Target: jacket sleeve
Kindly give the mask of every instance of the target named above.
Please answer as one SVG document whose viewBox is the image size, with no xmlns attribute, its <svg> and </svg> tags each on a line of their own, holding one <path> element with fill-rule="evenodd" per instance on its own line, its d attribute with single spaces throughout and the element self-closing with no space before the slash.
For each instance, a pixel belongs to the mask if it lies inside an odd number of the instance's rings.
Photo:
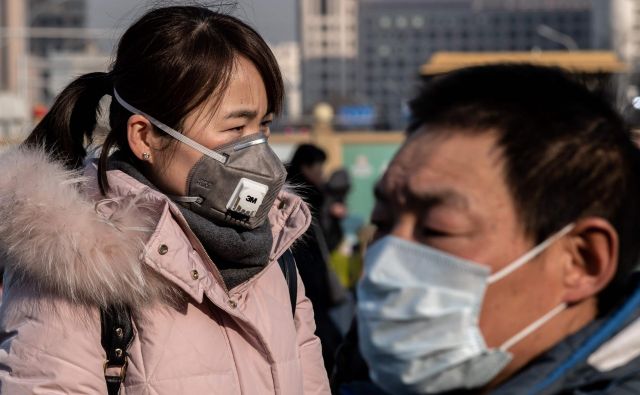
<svg viewBox="0 0 640 395">
<path fill-rule="evenodd" d="M 313 308 L 311 302 L 305 295 L 305 291 L 303 283 L 298 274 L 297 295 L 297 300 L 295 318 L 295 322 L 297 334 L 297 341 L 303 373 L 303 381 L 304 395 L 327 394 L 331 394 L 330 390 L 328 378 L 324 365 L 320 340 L 315 334 L 315 325 Z"/>
<path fill-rule="evenodd" d="M 101 344 L 98 310 L 79 307 L 62 300 L 39 296 L 24 290 L 6 289 L 0 311 L 0 393 L 13 395 L 30 394 L 107 394 L 103 370 L 104 354 Z"/>
</svg>

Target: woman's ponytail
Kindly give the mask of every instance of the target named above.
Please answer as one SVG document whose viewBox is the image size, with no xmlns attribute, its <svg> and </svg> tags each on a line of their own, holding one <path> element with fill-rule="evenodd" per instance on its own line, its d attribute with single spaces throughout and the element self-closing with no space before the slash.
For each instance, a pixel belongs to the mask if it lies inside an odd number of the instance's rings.
<svg viewBox="0 0 640 395">
<path fill-rule="evenodd" d="M 68 168 L 77 168 L 81 166 L 86 155 L 85 145 L 91 142 L 99 113 L 99 102 L 104 95 L 112 93 L 113 85 L 111 75 L 104 72 L 95 72 L 81 76 L 68 85 L 57 97 L 50 110 L 36 126 L 23 143 L 24 146 L 43 148 L 56 158 L 64 162 Z"/>
</svg>

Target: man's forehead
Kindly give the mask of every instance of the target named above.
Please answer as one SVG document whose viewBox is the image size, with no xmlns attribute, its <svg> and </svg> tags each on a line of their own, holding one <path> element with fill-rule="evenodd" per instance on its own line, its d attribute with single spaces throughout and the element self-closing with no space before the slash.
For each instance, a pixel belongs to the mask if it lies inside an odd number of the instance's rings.
<svg viewBox="0 0 640 395">
<path fill-rule="evenodd" d="M 455 206 L 462 209 L 469 209 L 469 199 L 463 192 L 450 185 L 442 184 L 423 184 L 412 182 L 414 179 L 407 177 L 385 177 L 376 184 L 374 191 L 377 200 L 380 201 L 398 205 L 402 205 L 415 204 L 429 206 L 437 204 L 444 204 L 448 206 Z"/>
<path fill-rule="evenodd" d="M 489 188 L 495 188 L 497 182 L 503 182 L 501 152 L 495 145 L 495 138 L 487 134 L 483 135 L 424 133 L 413 136 L 404 144 L 392 161 L 382 179 L 376 187 L 376 196 L 383 200 L 392 200 L 403 205 L 409 199 L 426 201 L 431 200 L 447 201 L 463 207 L 469 207 L 467 194 L 478 194 L 490 184 Z"/>
<path fill-rule="evenodd" d="M 382 178 L 376 187 L 377 195 L 382 196 L 393 192 L 406 191 L 410 187 L 415 187 L 418 185 L 411 185 L 411 177 L 419 171 L 423 171 L 428 167 L 430 159 L 434 150 L 437 150 L 439 143 L 443 140 L 443 136 L 421 132 L 416 132 L 416 134 L 409 137 L 399 150 L 390 163 Z"/>
<path fill-rule="evenodd" d="M 431 152 L 434 148 L 431 142 L 435 142 L 435 136 L 430 136 L 420 132 L 418 135 L 409 137 L 401 147 L 390 163 L 381 181 L 382 185 L 385 189 L 392 188 L 396 182 L 405 179 L 413 172 L 417 169 L 425 166 Z"/>
</svg>

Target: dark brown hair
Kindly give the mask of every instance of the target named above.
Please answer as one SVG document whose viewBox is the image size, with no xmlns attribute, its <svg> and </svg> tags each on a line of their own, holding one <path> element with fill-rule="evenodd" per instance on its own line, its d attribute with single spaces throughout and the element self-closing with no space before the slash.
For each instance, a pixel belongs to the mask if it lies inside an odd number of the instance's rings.
<svg viewBox="0 0 640 395">
<path fill-rule="evenodd" d="M 112 94 L 114 87 L 127 102 L 178 131 L 186 117 L 213 95 L 224 93 L 238 57 L 245 57 L 255 65 L 264 81 L 269 106 L 268 111 L 278 114 L 281 110 L 284 92 L 282 78 L 275 58 L 268 46 L 256 31 L 235 17 L 197 6 L 172 6 L 153 10 L 145 14 L 124 33 L 118 45 L 116 59 L 108 73 L 90 73 L 77 78 L 59 94 L 50 110 L 23 143 L 27 146 L 43 147 L 69 168 L 80 168 L 85 158 L 87 144 L 92 141 L 101 97 Z M 100 188 L 104 194 L 109 188 L 106 173 L 108 154 L 116 147 L 139 166 L 140 164 L 131 151 L 127 139 L 127 121 L 131 114 L 112 99 L 109 117 L 110 130 L 103 144 L 98 168 Z"/>
<path fill-rule="evenodd" d="M 449 130 L 453 133 L 496 133 L 499 147 L 503 150 L 506 182 L 527 235 L 539 243 L 566 225 L 583 217 L 597 216 L 608 220 L 618 232 L 620 243 L 620 254 L 615 278 L 599 296 L 601 311 L 607 311 L 624 291 L 624 285 L 638 261 L 640 230 L 640 174 L 639 151 L 632 141 L 630 132 L 620 116 L 601 95 L 591 92 L 574 77 L 559 69 L 522 65 L 492 65 L 463 69 L 435 79 L 425 85 L 411 105 L 413 119 L 409 134 L 424 125 L 431 126 L 421 130 Z"/>
</svg>

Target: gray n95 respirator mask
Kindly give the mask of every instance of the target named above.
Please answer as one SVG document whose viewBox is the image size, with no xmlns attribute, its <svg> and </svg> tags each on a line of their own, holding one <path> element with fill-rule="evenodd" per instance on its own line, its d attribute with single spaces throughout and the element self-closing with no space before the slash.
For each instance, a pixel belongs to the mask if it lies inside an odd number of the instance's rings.
<svg viewBox="0 0 640 395">
<path fill-rule="evenodd" d="M 172 199 L 181 203 L 191 210 L 218 223 L 225 223 L 244 228 L 253 229 L 264 223 L 273 204 L 286 179 L 286 171 L 281 161 L 267 143 L 267 138 L 262 132 L 252 134 L 212 150 L 205 147 L 159 121 L 153 117 L 135 108 L 122 99 L 114 88 L 114 98 L 126 109 L 132 113 L 142 115 L 162 131 L 203 154 L 202 158 L 191 168 L 186 183 L 187 196 L 171 196 Z"/>
</svg>

